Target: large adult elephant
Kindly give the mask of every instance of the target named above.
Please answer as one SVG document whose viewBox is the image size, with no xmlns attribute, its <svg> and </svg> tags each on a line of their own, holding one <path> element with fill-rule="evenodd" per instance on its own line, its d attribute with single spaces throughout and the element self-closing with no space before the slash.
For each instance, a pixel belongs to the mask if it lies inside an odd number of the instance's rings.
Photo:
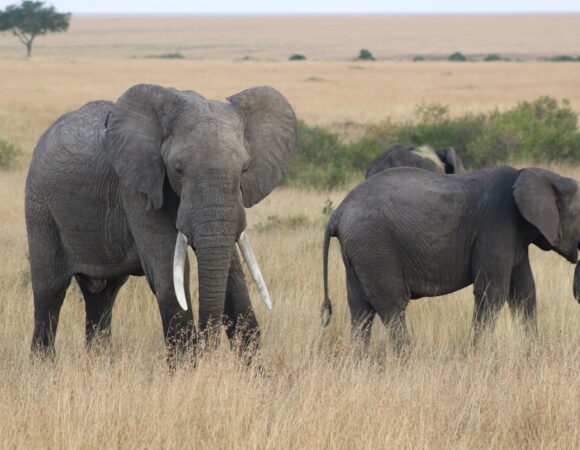
<svg viewBox="0 0 580 450">
<path fill-rule="evenodd" d="M 157 298 L 169 357 L 190 342 L 194 329 L 188 285 L 187 244 L 191 245 L 198 261 L 199 293 L 199 328 L 203 333 L 211 323 L 220 324 L 225 317 L 229 338 L 241 335 L 245 346 L 258 341 L 259 329 L 251 304 L 235 245 L 246 226 L 244 207 L 251 207 L 269 194 L 279 182 L 296 146 L 296 121 L 293 109 L 283 95 L 271 87 L 250 88 L 230 97 L 227 102 L 209 100 L 192 91 L 180 91 L 155 85 L 140 84 L 130 88 L 114 103 L 103 101 L 92 102 L 59 118 L 41 137 L 35 149 L 26 184 L 25 205 L 34 305 L 33 351 L 53 351 L 60 309 L 71 279 L 75 277 L 83 294 L 86 307 L 86 339 L 89 345 L 98 331 L 110 342 L 111 313 L 117 292 L 129 275 L 144 275 Z"/>
<path fill-rule="evenodd" d="M 435 151 L 430 146 L 410 147 L 398 146 L 394 148 L 386 151 L 370 163 L 364 178 L 367 178 L 385 169 L 400 167 L 416 167 L 435 172 L 451 174 L 462 172 L 464 171 L 461 159 L 452 147 L 448 147 L 445 151 Z"/>
<path fill-rule="evenodd" d="M 368 344 L 372 320 L 377 313 L 390 332 L 398 350 L 409 341 L 404 315 L 409 300 L 446 294 L 474 284 L 475 303 L 473 330 L 476 341 L 485 326 L 493 324 L 500 308 L 507 301 L 513 314 L 521 314 L 530 330 L 536 330 L 536 292 L 528 255 L 528 245 L 534 244 L 544 250 L 553 250 L 572 263 L 577 262 L 580 245 L 580 186 L 578 182 L 539 168 L 516 169 L 506 166 L 450 176 L 413 168 L 399 168 L 382 171 L 363 182 L 351 191 L 329 220 L 326 230 L 323 249 L 324 301 L 322 308 L 323 323 L 327 324 L 331 314 L 331 304 L 328 294 L 328 250 L 330 238 L 336 235 L 340 242 L 347 279 L 347 293 L 353 328 L 360 331 Z M 580 302 L 580 267 L 575 270 L 574 294 Z"/>
</svg>

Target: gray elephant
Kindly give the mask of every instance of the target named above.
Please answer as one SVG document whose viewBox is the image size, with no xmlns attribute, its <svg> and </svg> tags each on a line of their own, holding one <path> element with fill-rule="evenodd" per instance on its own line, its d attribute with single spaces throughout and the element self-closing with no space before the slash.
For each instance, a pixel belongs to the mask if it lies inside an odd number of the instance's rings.
<svg viewBox="0 0 580 450">
<path fill-rule="evenodd" d="M 328 221 L 323 246 L 324 300 L 322 307 L 323 324 L 328 324 L 332 311 L 328 291 L 328 249 L 331 236 L 339 239 L 346 271 L 348 300 L 353 328 L 368 344 L 372 320 L 377 313 L 388 328 L 396 349 L 400 351 L 409 341 L 404 314 L 409 300 L 452 293 L 469 285 L 474 284 L 475 306 L 473 318 L 473 337 L 476 342 L 486 325 L 493 325 L 500 307 L 507 301 L 513 314 L 522 315 L 529 330 L 536 330 L 536 294 L 528 253 L 529 244 L 534 244 L 544 250 L 554 250 L 573 264 L 577 262 L 580 245 L 580 191 L 578 182 L 539 168 L 516 169 L 503 166 L 480 171 L 449 176 L 414 168 L 399 168 L 382 171 L 363 182 L 352 190 Z M 575 274 L 575 296 L 579 298 L 580 270 L 577 266 Z"/>
<path fill-rule="evenodd" d="M 142 84 L 130 88 L 114 103 L 103 101 L 92 102 L 59 118 L 41 137 L 35 149 L 26 182 L 25 209 L 34 302 L 33 352 L 53 352 L 60 309 L 72 276 L 76 278 L 85 300 L 87 345 L 99 332 L 109 346 L 112 308 L 119 289 L 130 275 L 145 276 L 158 302 L 169 359 L 190 344 L 195 333 L 188 287 L 187 244 L 193 248 L 198 262 L 199 302 L 199 329 L 204 333 L 210 324 L 228 323 L 228 337 L 241 336 L 242 346 L 257 345 L 259 329 L 251 304 L 235 245 L 246 226 L 244 207 L 250 207 L 268 195 L 280 181 L 297 144 L 296 119 L 291 106 L 281 93 L 270 87 L 255 87 L 229 97 L 227 102 L 209 100 L 194 92 Z"/>
<path fill-rule="evenodd" d="M 399 167 L 416 167 L 435 172 L 451 174 L 463 172 L 464 169 L 460 158 L 452 147 L 448 147 L 444 152 L 434 151 L 430 146 L 410 147 L 397 146 L 393 149 L 386 151 L 374 160 L 370 165 L 365 175 L 365 179 L 385 169 Z"/>
</svg>

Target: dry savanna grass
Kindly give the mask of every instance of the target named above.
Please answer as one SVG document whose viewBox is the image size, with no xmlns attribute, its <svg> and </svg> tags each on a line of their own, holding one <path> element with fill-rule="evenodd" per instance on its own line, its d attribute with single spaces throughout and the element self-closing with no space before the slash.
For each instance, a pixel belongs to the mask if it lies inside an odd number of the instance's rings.
<svg viewBox="0 0 580 450">
<path fill-rule="evenodd" d="M 168 37 L 160 36 L 158 47 L 151 45 L 150 19 L 131 19 L 130 26 L 117 20 L 87 19 L 87 24 L 74 23 L 70 34 L 79 45 L 66 54 L 65 35 L 39 40 L 39 56 L 28 60 L 6 56 L 13 51 L 0 46 L 0 136 L 23 148 L 22 168 L 0 174 L 0 448 L 395 448 L 580 448 L 578 421 L 580 398 L 580 309 L 571 294 L 573 266 L 554 254 L 532 249 L 532 263 L 538 290 L 539 336 L 530 343 L 505 309 L 492 337 L 478 350 L 467 345 L 473 301 L 470 288 L 444 297 L 411 302 L 407 318 L 415 345 L 407 360 L 393 356 L 384 328 L 376 322 L 369 355 L 359 358 L 351 342 L 342 262 L 336 241 L 331 245 L 330 290 L 336 312 L 329 328 L 321 328 L 318 309 L 322 300 L 321 242 L 325 218 L 321 211 L 328 198 L 337 206 L 347 191 L 313 192 L 280 188 L 247 213 L 249 234 L 273 298 L 274 310 L 269 312 L 259 300 L 255 286 L 248 284 L 263 331 L 262 348 L 256 362 L 264 372 L 243 366 L 224 338 L 218 349 L 202 357 L 195 368 L 183 366 L 173 377 L 167 372 L 160 320 L 155 300 L 142 277 L 131 279 L 122 289 L 114 309 L 112 355 L 87 355 L 84 348 L 84 306 L 76 286 L 70 288 L 62 311 L 57 341 L 57 358 L 53 364 L 31 363 L 28 359 L 33 313 L 23 214 L 25 169 L 36 138 L 57 116 L 94 98 L 116 99 L 131 83 L 152 82 L 198 91 L 208 97 L 222 98 L 245 87 L 267 83 L 284 92 L 305 120 L 346 130 L 345 123 L 367 124 L 387 117 L 408 118 L 419 101 L 442 101 L 461 111 L 505 107 L 546 94 L 569 99 L 580 110 L 580 75 L 575 65 L 536 63 L 469 64 L 380 62 L 361 64 L 346 60 L 341 29 L 324 28 L 321 37 L 337 45 L 319 50 L 329 61 L 236 61 L 232 54 L 222 53 L 222 61 L 128 59 L 131 36 L 143 40 L 140 55 L 178 49 L 174 27 L 167 26 Z M 573 52 L 566 45 L 570 23 L 578 18 L 557 16 L 559 26 L 551 25 L 556 18 L 493 18 L 492 24 L 508 22 L 531 42 L 525 48 L 532 54 Z M 472 51 L 487 51 L 481 22 L 458 32 Z M 209 18 L 200 32 L 199 46 L 247 35 L 241 33 L 222 36 Z M 443 47 L 449 37 L 442 26 L 431 28 L 429 45 Z M 556 165 L 552 169 L 580 180 L 580 169 Z M 546 43 L 529 30 L 531 20 L 536 29 L 554 31 Z M 281 25 L 273 18 L 262 31 L 267 38 Z M 273 55 L 282 38 L 263 47 L 264 54 Z M 506 46 L 518 43 L 484 34 Z M 257 33 L 251 42 L 269 42 Z M 104 52 L 119 43 L 118 54 Z M 410 25 L 399 28 L 412 36 Z M 45 41 L 48 58 L 40 55 Z M 112 30 L 104 38 L 102 28 Z M 197 294 L 195 276 L 191 288 Z M 290 41 L 301 34 L 289 34 Z"/>
</svg>

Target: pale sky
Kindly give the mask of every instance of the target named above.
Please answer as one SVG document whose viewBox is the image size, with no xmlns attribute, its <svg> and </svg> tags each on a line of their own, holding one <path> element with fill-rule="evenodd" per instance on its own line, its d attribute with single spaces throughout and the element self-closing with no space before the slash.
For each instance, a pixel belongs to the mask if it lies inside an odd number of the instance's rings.
<svg viewBox="0 0 580 450">
<path fill-rule="evenodd" d="M 423 13 L 513 13 L 556 12 L 580 12 L 580 0 L 417 0 L 296 0 L 292 1 L 260 0 L 196 0 L 192 1 L 180 0 L 45 0 L 45 3 L 55 6 L 60 12 L 87 13 L 170 14 L 277 14 L 292 13 L 296 14 L 321 13 L 333 14 L 348 13 L 418 14 Z M 7 5 L 20 3 L 20 0 L 0 0 L 0 9 L 4 9 Z"/>
</svg>

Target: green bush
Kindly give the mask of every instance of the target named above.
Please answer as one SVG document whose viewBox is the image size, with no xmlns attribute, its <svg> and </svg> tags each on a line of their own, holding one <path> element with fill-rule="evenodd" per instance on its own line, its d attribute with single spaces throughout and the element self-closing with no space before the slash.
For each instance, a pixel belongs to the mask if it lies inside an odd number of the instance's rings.
<svg viewBox="0 0 580 450">
<path fill-rule="evenodd" d="M 565 101 L 561 103 L 551 97 L 542 97 L 532 102 L 522 102 L 512 109 L 504 112 L 496 110 L 489 113 L 469 113 L 456 117 L 451 117 L 447 106 L 436 103 L 422 104 L 416 108 L 414 120 L 397 123 L 389 119 L 379 124 L 370 126 L 361 138 L 353 142 L 346 143 L 337 134 L 320 127 L 311 127 L 299 120 L 298 127 L 300 143 L 292 164 L 285 178 L 285 183 L 299 187 L 334 188 L 360 179 L 372 161 L 384 151 L 397 145 L 410 146 L 429 145 L 438 150 L 453 146 L 462 159 L 466 169 L 476 169 L 499 163 L 513 163 L 524 160 L 530 162 L 562 161 L 580 164 L 580 133 L 577 128 L 578 114 L 571 109 L 569 102 Z"/>
<path fill-rule="evenodd" d="M 17 159 L 21 154 L 21 151 L 14 145 L 4 140 L 0 139 L 0 169 L 5 170 L 14 167 L 16 163 Z"/>
<path fill-rule="evenodd" d="M 456 52 L 452 54 L 448 57 L 449 62 L 450 61 L 467 61 L 467 58 L 460 52 Z"/>
<path fill-rule="evenodd" d="M 488 62 L 501 61 L 506 60 L 497 54 L 489 54 L 484 57 L 483 61 Z"/>
<path fill-rule="evenodd" d="M 185 59 L 185 56 L 178 52 L 173 52 L 175 53 L 166 53 L 158 55 L 150 55 L 149 58 L 152 59 Z"/>
<path fill-rule="evenodd" d="M 375 61 L 375 58 L 369 50 L 365 49 L 361 49 L 357 58 L 358 60 Z"/>
<path fill-rule="evenodd" d="M 426 58 L 424 56 L 420 55 L 417 55 L 413 57 L 413 61 L 416 62 L 425 61 Z"/>
<path fill-rule="evenodd" d="M 560 106 L 555 99 L 548 97 L 542 97 L 533 102 L 522 102 L 514 109 L 504 112 L 494 111 L 488 116 L 485 131 L 467 147 L 475 167 L 491 164 L 495 162 L 512 162 L 524 159 L 538 162 L 559 160 L 580 161 L 580 135 L 577 130 L 578 115 L 570 107 L 569 102 L 565 101 Z"/>
<path fill-rule="evenodd" d="M 293 186 L 304 187 L 331 188 L 345 183 L 355 176 L 352 172 L 352 162 L 350 157 L 349 146 L 343 142 L 337 134 L 320 127 L 310 127 L 302 121 L 298 121 L 299 144 L 291 166 L 285 177 L 285 182 Z"/>
<path fill-rule="evenodd" d="M 567 62 L 580 61 L 580 56 L 576 58 L 573 57 L 569 55 L 557 55 L 559 56 L 550 57 L 546 58 L 547 61 L 554 62 Z"/>
<path fill-rule="evenodd" d="M 289 61 L 295 61 L 302 60 L 306 60 L 306 56 L 302 54 L 293 54 L 289 57 Z"/>
</svg>

